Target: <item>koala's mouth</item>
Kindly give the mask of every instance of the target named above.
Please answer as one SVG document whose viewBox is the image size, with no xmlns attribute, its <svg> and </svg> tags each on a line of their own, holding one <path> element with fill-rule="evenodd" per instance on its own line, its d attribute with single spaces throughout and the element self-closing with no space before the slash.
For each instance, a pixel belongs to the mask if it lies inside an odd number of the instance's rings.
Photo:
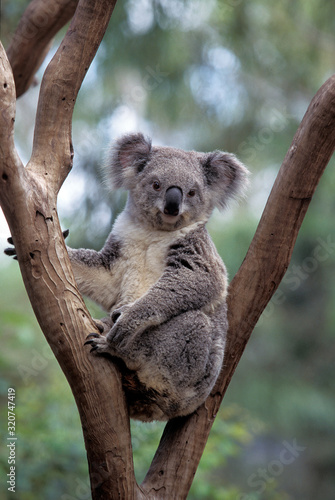
<svg viewBox="0 0 335 500">
<path fill-rule="evenodd" d="M 156 222 L 161 229 L 166 230 L 172 230 L 177 229 L 182 225 L 182 221 L 183 217 L 182 214 L 174 215 L 164 214 L 163 212 L 159 211 L 156 215 Z"/>
<path fill-rule="evenodd" d="M 180 219 L 180 215 L 171 215 L 162 213 L 160 214 L 163 222 L 174 225 Z"/>
</svg>

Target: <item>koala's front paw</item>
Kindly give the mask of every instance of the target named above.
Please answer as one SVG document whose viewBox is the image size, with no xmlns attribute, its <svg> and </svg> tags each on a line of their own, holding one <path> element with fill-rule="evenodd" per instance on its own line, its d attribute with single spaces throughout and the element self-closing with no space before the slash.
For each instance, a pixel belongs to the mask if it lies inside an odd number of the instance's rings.
<svg viewBox="0 0 335 500">
<path fill-rule="evenodd" d="M 101 334 L 93 333 L 89 334 L 86 338 L 84 345 L 91 345 L 91 352 L 95 352 L 98 354 L 108 353 L 115 356 L 115 352 L 112 346 L 110 341 L 110 337 L 109 333 L 113 325 L 113 322 L 110 315 L 99 320 L 93 319 L 95 324 L 100 333 Z"/>
<path fill-rule="evenodd" d="M 160 324 L 159 318 L 150 316 L 147 311 L 141 311 L 136 302 L 125 305 L 113 311 L 111 315 L 111 318 L 114 323 L 107 336 L 109 342 L 110 342 L 116 346 L 118 350 L 122 349 L 126 352 L 129 348 L 131 341 L 137 336 L 144 332 L 148 328 Z"/>
<path fill-rule="evenodd" d="M 94 352 L 98 354 L 110 353 L 110 346 L 105 336 L 104 335 L 100 335 L 96 333 L 92 333 L 87 336 L 85 343 L 83 344 L 92 346 L 90 352 Z"/>
<path fill-rule="evenodd" d="M 117 309 L 114 310 L 111 314 L 111 318 L 113 323 L 116 323 L 122 315 L 124 317 L 131 309 L 131 305 L 127 304 L 122 306 Z"/>
<path fill-rule="evenodd" d="M 108 341 L 115 345 L 119 349 L 127 349 L 127 345 L 130 339 L 138 330 L 138 325 L 132 312 L 132 305 L 125 305 L 113 311 L 111 315 L 111 318 L 114 323 L 108 335 Z"/>
<path fill-rule="evenodd" d="M 120 318 L 120 321 L 115 324 L 108 334 L 108 340 L 119 350 L 127 349 L 127 344 L 131 336 L 131 332 L 128 327 L 127 322 L 123 321 L 122 322 Z"/>
<path fill-rule="evenodd" d="M 101 335 L 102 335 L 106 336 L 112 327 L 113 326 L 113 322 L 111 318 L 109 316 L 101 319 L 100 320 L 94 319 L 94 322 Z"/>
<path fill-rule="evenodd" d="M 13 256 L 13 259 L 16 260 L 17 260 L 17 255 L 13 240 L 12 236 L 7 239 L 7 242 L 11 245 L 13 245 L 13 247 L 6 248 L 4 251 L 4 253 L 8 256 Z"/>
</svg>

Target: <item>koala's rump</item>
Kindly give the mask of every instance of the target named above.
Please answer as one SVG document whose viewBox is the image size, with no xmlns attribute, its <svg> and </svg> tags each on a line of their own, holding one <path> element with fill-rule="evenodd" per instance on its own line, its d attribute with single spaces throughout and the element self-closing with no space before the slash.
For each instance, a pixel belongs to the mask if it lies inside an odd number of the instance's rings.
<svg viewBox="0 0 335 500">
<path fill-rule="evenodd" d="M 134 352 L 138 352 L 139 367 L 136 371 L 122 370 L 123 376 L 123 384 L 129 405 L 131 417 L 146 421 L 157 420 L 164 420 L 192 413 L 206 398 L 213 387 L 222 366 L 226 333 L 226 309 L 224 304 L 213 319 L 201 311 L 189 311 L 178 316 L 157 327 L 150 328 L 140 335 L 138 349 L 134 344 Z M 143 355 L 143 363 L 140 362 Z M 165 356 L 168 351 L 169 357 Z"/>
</svg>

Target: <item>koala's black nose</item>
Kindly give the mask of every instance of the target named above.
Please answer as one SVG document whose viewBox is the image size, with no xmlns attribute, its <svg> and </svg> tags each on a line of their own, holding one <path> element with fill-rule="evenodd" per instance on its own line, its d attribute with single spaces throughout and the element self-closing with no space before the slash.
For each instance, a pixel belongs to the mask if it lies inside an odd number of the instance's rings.
<svg viewBox="0 0 335 500">
<path fill-rule="evenodd" d="M 179 210 L 182 200 L 182 192 L 180 188 L 172 186 L 172 187 L 168 188 L 165 195 L 165 201 L 164 212 L 166 215 L 170 215 L 175 216 L 179 214 Z"/>
</svg>

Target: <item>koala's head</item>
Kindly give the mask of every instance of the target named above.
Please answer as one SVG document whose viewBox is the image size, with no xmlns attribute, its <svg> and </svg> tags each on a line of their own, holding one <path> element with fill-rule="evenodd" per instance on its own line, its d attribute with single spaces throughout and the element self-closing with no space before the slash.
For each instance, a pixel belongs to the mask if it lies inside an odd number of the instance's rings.
<svg viewBox="0 0 335 500">
<path fill-rule="evenodd" d="M 224 208 L 229 200 L 242 190 L 247 181 L 248 171 L 237 159 L 234 155 L 218 151 L 207 153 L 189 152 L 169 147 L 152 147 L 151 141 L 139 133 L 123 136 L 116 143 L 112 151 L 111 164 L 111 175 L 113 187 L 125 189 L 129 191 L 127 208 L 138 221 L 159 230 L 174 230 L 199 221 L 207 221 L 215 207 Z"/>
</svg>

